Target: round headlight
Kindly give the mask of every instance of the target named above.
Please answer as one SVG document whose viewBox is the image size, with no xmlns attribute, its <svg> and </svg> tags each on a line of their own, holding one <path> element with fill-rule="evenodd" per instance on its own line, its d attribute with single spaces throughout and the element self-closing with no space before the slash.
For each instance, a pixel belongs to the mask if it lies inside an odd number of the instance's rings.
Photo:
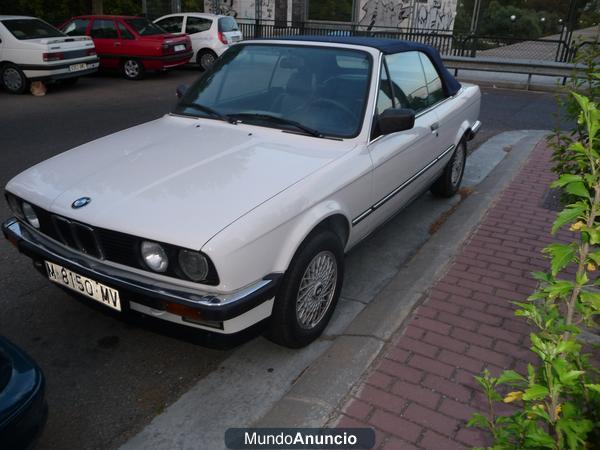
<svg viewBox="0 0 600 450">
<path fill-rule="evenodd" d="M 38 218 L 33 208 L 29 203 L 25 202 L 22 203 L 22 208 L 23 214 L 25 218 L 29 224 L 36 228 L 40 228 L 40 223 Z"/>
<path fill-rule="evenodd" d="M 165 250 L 160 244 L 153 242 L 143 241 L 141 245 L 141 254 L 144 262 L 147 267 L 152 270 L 156 272 L 166 272 L 168 265 L 168 258 Z"/>
<path fill-rule="evenodd" d="M 205 256 L 197 252 L 183 249 L 178 252 L 179 254 L 178 259 L 180 268 L 187 277 L 194 281 L 201 281 L 207 278 L 209 268 L 208 266 L 208 262 Z"/>
</svg>

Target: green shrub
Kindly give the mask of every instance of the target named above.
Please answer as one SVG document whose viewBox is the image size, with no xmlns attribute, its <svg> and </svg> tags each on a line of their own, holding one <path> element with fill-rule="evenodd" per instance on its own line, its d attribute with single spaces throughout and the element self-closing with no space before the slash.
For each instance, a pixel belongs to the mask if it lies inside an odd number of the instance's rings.
<svg viewBox="0 0 600 450">
<path fill-rule="evenodd" d="M 582 353 L 582 346 L 576 337 L 581 333 L 580 324 L 595 327 L 594 316 L 600 314 L 600 280 L 597 275 L 600 264 L 600 226 L 597 219 L 600 214 L 600 109 L 587 97 L 572 93 L 577 109 L 578 139 L 573 139 L 567 147 L 578 173 L 562 173 L 552 187 L 564 189 L 574 199 L 558 215 L 552 228 L 553 233 L 566 226 L 577 235 L 577 240 L 568 244 L 553 243 L 542 251 L 550 258 L 550 271 L 534 273 L 541 285 L 525 302 L 514 302 L 519 308 L 515 315 L 525 318 L 536 330 L 530 334 L 531 349 L 538 361 L 536 365 L 529 364 L 527 374 L 520 374 L 511 370 L 504 371 L 499 377 L 492 377 L 488 371 L 476 379 L 483 388 L 488 401 L 488 411 L 484 414 L 476 413 L 467 425 L 481 427 L 490 431 L 493 441 L 492 449 L 581 449 L 592 448 L 600 442 L 600 387 L 599 372 L 590 361 L 589 355 Z M 494 404 L 499 401 L 516 404 L 517 411 L 504 417 L 495 413 Z M 565 276 L 565 270 L 575 267 L 575 277 Z"/>
</svg>

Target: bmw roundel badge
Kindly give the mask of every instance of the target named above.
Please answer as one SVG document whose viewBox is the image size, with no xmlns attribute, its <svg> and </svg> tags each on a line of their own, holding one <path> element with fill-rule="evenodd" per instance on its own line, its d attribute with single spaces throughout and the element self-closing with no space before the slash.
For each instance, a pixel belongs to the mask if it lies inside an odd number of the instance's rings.
<svg viewBox="0 0 600 450">
<path fill-rule="evenodd" d="M 89 197 L 83 197 L 76 199 L 72 204 L 71 206 L 73 209 L 77 209 L 81 208 L 85 206 L 91 202 L 91 198 Z"/>
</svg>

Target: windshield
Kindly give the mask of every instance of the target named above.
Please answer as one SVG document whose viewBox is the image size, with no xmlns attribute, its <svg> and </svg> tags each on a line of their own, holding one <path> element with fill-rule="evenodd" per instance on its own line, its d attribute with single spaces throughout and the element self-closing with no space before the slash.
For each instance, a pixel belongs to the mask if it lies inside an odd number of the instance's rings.
<svg viewBox="0 0 600 450">
<path fill-rule="evenodd" d="M 145 18 L 136 18 L 134 19 L 127 19 L 126 23 L 132 27 L 139 35 L 144 36 L 167 34 L 168 32 L 159 26 L 151 22 Z"/>
<path fill-rule="evenodd" d="M 355 137 L 360 131 L 367 99 L 371 67 L 371 57 L 365 52 L 338 48 L 291 45 L 248 44 L 233 46 L 188 90 L 175 109 L 175 113 L 186 115 L 219 119 L 225 117 L 243 122 L 313 134 L 336 137 Z"/>
<path fill-rule="evenodd" d="M 62 32 L 45 22 L 38 19 L 11 19 L 2 21 L 3 25 L 9 30 L 14 37 L 20 40 L 37 39 L 45 38 L 62 37 L 66 36 Z"/>
</svg>

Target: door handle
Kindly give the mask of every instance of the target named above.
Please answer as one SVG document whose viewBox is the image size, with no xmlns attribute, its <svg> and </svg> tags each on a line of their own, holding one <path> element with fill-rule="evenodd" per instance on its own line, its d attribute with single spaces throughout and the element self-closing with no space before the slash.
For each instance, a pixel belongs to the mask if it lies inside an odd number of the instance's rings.
<svg viewBox="0 0 600 450">
<path fill-rule="evenodd" d="M 434 132 L 432 131 L 437 131 L 439 127 L 439 122 L 436 122 L 430 125 L 430 127 L 431 131 Z"/>
<path fill-rule="evenodd" d="M 115 47 L 119 47 L 120 46 L 120 42 L 115 42 L 114 45 Z"/>
</svg>

